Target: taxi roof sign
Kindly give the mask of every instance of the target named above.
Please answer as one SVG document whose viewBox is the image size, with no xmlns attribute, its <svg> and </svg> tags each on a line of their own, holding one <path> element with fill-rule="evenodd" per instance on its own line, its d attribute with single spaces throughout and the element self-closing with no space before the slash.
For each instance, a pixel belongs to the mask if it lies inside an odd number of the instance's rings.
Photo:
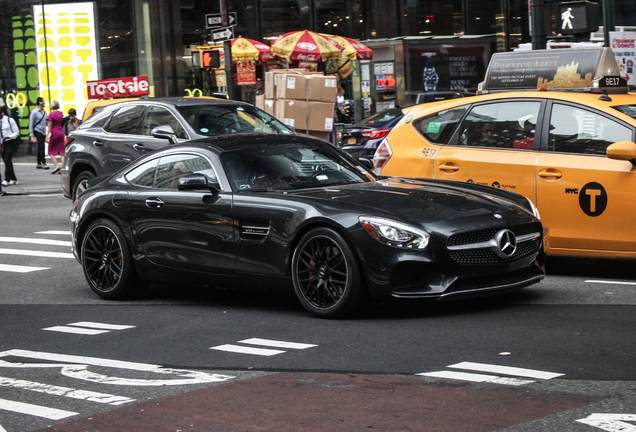
<svg viewBox="0 0 636 432">
<path fill-rule="evenodd" d="M 477 94 L 483 94 L 508 91 L 536 90 L 540 89 L 564 91 L 582 91 L 596 93 L 606 92 L 611 93 L 627 93 L 629 89 L 626 80 L 620 76 L 617 64 L 611 48 L 591 48 L 583 49 L 538 50 L 515 52 L 502 52 L 493 54 L 487 70 L 485 80 L 479 84 Z"/>
</svg>

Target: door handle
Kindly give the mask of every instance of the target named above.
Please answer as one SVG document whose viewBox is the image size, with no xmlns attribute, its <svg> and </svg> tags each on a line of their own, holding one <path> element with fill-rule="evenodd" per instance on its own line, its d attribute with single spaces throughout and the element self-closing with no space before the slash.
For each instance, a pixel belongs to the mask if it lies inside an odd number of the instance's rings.
<svg viewBox="0 0 636 432">
<path fill-rule="evenodd" d="M 163 206 L 164 204 L 164 202 L 159 198 L 150 198 L 145 201 L 146 206 L 152 208 L 159 208 Z"/>
<path fill-rule="evenodd" d="M 98 140 L 94 140 L 96 141 L 93 141 L 93 146 L 95 147 L 99 147 L 103 146 L 103 142 Z"/>
<path fill-rule="evenodd" d="M 132 144 L 132 148 L 137 151 L 141 151 L 145 150 L 145 146 L 143 144 L 139 143 L 134 143 L 136 144 Z"/>
<path fill-rule="evenodd" d="M 547 169 L 549 170 L 545 170 L 538 172 L 538 176 L 546 179 L 547 180 L 556 180 L 562 177 L 562 172 L 555 170 L 551 169 Z"/>
<path fill-rule="evenodd" d="M 447 172 L 456 172 L 459 170 L 459 166 L 453 163 L 441 163 L 438 167 L 438 169 Z"/>
</svg>

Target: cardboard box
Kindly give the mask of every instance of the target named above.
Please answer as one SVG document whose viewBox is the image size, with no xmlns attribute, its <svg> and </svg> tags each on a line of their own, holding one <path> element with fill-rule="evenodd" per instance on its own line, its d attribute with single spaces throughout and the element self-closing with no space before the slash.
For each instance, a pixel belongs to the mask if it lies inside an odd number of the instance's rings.
<svg viewBox="0 0 636 432">
<path fill-rule="evenodd" d="M 308 135 L 330 142 L 330 132 L 313 131 L 311 130 L 307 132 Z"/>
<path fill-rule="evenodd" d="M 267 113 L 273 116 L 275 116 L 274 109 L 275 100 L 273 99 L 269 99 L 265 98 L 264 101 L 264 106 L 263 110 Z"/>
<path fill-rule="evenodd" d="M 309 101 L 308 106 L 308 121 L 307 128 L 312 131 L 330 132 L 333 130 L 334 120 L 334 114 L 335 102 L 330 103 Z"/>
<path fill-rule="evenodd" d="M 286 100 L 276 99 L 274 106 L 275 112 L 274 116 L 279 120 L 285 124 L 292 127 L 300 132 L 307 130 L 307 102 L 303 100 Z"/>
<path fill-rule="evenodd" d="M 330 102 L 335 102 L 337 95 L 337 80 L 334 76 L 316 75 L 306 76 L 307 82 L 307 99 L 311 101 Z"/>
<path fill-rule="evenodd" d="M 264 110 L 264 104 L 265 96 L 263 95 L 256 95 L 255 98 L 255 106 L 260 109 Z"/>
<path fill-rule="evenodd" d="M 281 99 L 306 100 L 307 94 L 307 76 L 294 74 L 286 74 L 279 76 L 276 86 L 276 99 Z"/>
</svg>

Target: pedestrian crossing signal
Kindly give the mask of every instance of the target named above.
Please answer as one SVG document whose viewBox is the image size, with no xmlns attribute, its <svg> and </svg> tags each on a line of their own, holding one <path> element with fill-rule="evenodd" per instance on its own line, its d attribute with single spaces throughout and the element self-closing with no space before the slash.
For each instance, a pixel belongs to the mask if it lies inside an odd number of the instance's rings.
<svg viewBox="0 0 636 432">
<path fill-rule="evenodd" d="M 572 2 L 559 3 L 559 8 L 561 20 L 560 31 L 561 35 L 574 35 L 590 33 L 598 30 L 599 26 L 599 18 L 600 12 L 598 3 L 594 3 L 589 1 L 576 1 Z"/>
<path fill-rule="evenodd" d="M 218 50 L 210 50 L 208 51 L 201 51 L 201 67 L 206 68 L 220 68 L 220 55 Z"/>
</svg>

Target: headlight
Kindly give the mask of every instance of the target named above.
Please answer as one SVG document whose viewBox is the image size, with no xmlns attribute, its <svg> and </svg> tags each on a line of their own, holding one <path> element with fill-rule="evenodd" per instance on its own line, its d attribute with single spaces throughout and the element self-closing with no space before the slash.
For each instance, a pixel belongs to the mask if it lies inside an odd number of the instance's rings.
<svg viewBox="0 0 636 432">
<path fill-rule="evenodd" d="M 400 248 L 415 249 L 423 249 L 427 246 L 430 235 L 426 232 L 422 230 L 397 221 L 376 217 L 360 216 L 358 219 L 367 232 L 379 241 L 387 245 Z"/>
<path fill-rule="evenodd" d="M 540 220 L 540 216 L 539 212 L 537 208 L 530 199 L 526 198 L 528 202 L 531 209 L 532 214 L 538 219 Z"/>
</svg>

